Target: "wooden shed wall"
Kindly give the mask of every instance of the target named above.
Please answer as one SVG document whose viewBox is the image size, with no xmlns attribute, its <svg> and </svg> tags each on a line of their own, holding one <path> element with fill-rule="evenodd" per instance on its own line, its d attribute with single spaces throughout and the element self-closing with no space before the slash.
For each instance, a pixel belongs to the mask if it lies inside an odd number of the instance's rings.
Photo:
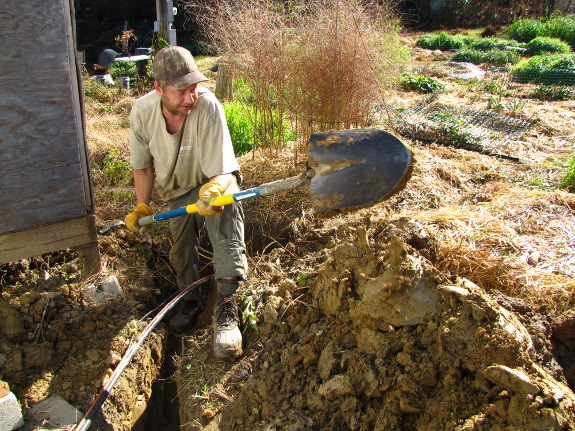
<svg viewBox="0 0 575 431">
<path fill-rule="evenodd" d="M 94 203 L 84 130 L 82 88 L 75 47 L 73 7 L 73 0 L 1 0 L 0 5 L 0 206 L 2 215 L 0 219 L 0 258 L 3 250 L 17 248 L 16 240 L 34 242 L 34 234 L 25 235 L 22 231 L 36 232 L 38 243 L 45 242 L 43 247 L 34 248 L 34 244 L 28 244 L 26 253 L 33 255 L 95 241 L 92 223 L 87 218 L 93 217 Z M 64 221 L 74 221 L 70 224 L 78 227 L 68 242 Z M 52 248 L 45 232 L 51 232 L 55 244 Z"/>
</svg>

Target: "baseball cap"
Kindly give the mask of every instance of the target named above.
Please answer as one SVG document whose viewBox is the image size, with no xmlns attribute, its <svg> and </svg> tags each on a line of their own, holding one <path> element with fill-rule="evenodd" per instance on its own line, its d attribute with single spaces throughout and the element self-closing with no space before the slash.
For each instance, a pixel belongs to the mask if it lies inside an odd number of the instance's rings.
<svg viewBox="0 0 575 431">
<path fill-rule="evenodd" d="M 191 53 L 185 48 L 178 46 L 171 46 L 162 49 L 155 55 L 153 63 L 153 71 L 155 80 L 165 81 L 170 85 L 178 89 L 184 88 L 197 83 L 209 80 L 199 71 Z"/>
</svg>

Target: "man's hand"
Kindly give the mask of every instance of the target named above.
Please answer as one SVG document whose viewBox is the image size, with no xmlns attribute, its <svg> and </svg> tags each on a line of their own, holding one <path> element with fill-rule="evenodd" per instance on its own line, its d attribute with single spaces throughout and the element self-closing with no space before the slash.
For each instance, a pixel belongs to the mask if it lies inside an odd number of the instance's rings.
<svg viewBox="0 0 575 431">
<path fill-rule="evenodd" d="M 152 210 L 147 204 L 143 203 L 138 203 L 135 210 L 129 213 L 126 217 L 124 221 L 129 230 L 135 233 L 140 233 L 142 228 L 138 224 L 138 220 L 143 217 L 148 216 L 153 214 Z"/>
<path fill-rule="evenodd" d="M 211 200 L 220 196 L 223 194 L 224 190 L 222 185 L 216 182 L 208 182 L 201 187 L 199 191 L 199 199 L 196 204 L 199 214 L 205 216 L 211 216 L 217 214 L 223 213 L 223 207 L 214 207 L 207 205 Z"/>
</svg>

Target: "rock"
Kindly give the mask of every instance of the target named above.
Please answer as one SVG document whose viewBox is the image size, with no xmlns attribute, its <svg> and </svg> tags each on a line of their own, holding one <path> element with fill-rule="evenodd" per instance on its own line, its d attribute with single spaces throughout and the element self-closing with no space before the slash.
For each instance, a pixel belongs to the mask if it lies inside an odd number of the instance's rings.
<svg viewBox="0 0 575 431">
<path fill-rule="evenodd" d="M 22 320 L 17 310 L 5 302 L 0 302 L 0 337 L 4 337 L 13 343 L 19 343 L 24 340 L 25 332 Z"/>
<path fill-rule="evenodd" d="M 486 368 L 484 372 L 486 378 L 503 388 L 508 389 L 520 394 L 535 394 L 540 391 L 539 387 L 533 383 L 524 371 L 520 369 L 514 369 L 501 365 L 494 365 Z"/>
<path fill-rule="evenodd" d="M 58 396 L 53 396 L 37 404 L 26 412 L 26 420 L 33 424 L 37 424 L 50 423 L 50 429 L 54 429 L 54 427 L 62 428 L 74 425 L 82 419 L 82 414 L 75 408 L 62 398 Z M 48 428 L 38 427 L 34 429 L 40 431 Z"/>
<path fill-rule="evenodd" d="M 6 396 L 0 398 L 0 431 L 8 431 L 15 430 L 25 424 L 24 423 L 21 410 L 18 401 L 13 393 L 9 392 Z"/>
<path fill-rule="evenodd" d="M 537 251 L 533 251 L 535 252 L 530 253 L 527 259 L 527 263 L 531 266 L 536 267 L 539 262 L 541 258 L 541 256 L 539 252 Z"/>
<path fill-rule="evenodd" d="M 88 299 L 94 302 L 103 302 L 110 297 L 123 294 L 123 291 L 118 280 L 116 276 L 113 275 L 108 277 L 101 282 L 97 287 L 93 285 L 88 286 L 86 290 Z"/>
<path fill-rule="evenodd" d="M 266 323 L 272 324 L 276 324 L 277 322 L 278 317 L 278 313 L 276 309 L 269 303 L 266 303 L 262 312 L 263 318 Z"/>
<path fill-rule="evenodd" d="M 353 393 L 353 389 L 351 381 L 348 376 L 344 375 L 337 375 L 325 383 L 321 385 L 318 391 L 319 394 L 329 399 L 335 399 L 345 395 Z"/>
</svg>

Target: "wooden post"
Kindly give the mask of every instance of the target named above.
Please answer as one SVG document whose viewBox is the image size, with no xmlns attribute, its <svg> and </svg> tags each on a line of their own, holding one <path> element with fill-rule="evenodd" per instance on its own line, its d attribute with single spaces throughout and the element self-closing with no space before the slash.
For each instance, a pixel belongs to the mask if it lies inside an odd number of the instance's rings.
<svg viewBox="0 0 575 431">
<path fill-rule="evenodd" d="M 217 98 L 221 101 L 233 101 L 233 74 L 232 70 L 227 63 L 219 63 L 218 68 L 216 80 L 215 94 Z"/>
<path fill-rule="evenodd" d="M 89 236 L 92 240 L 91 242 L 82 245 L 77 248 L 82 277 L 84 279 L 96 274 L 100 271 L 101 262 L 97 237 L 97 232 L 94 215 L 89 215 L 86 219 L 88 226 Z"/>
</svg>

